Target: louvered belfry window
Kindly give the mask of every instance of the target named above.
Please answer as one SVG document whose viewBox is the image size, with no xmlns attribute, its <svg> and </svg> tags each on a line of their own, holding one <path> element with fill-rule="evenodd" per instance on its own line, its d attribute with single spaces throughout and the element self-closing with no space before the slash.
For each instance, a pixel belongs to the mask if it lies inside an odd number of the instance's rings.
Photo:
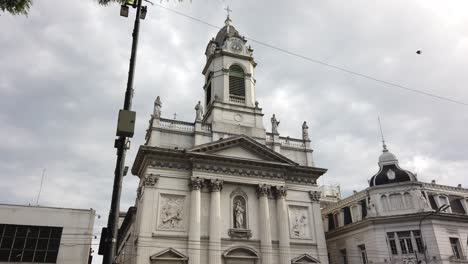
<svg viewBox="0 0 468 264">
<path fill-rule="evenodd" d="M 238 65 L 234 65 L 229 68 L 229 88 L 230 100 L 236 102 L 241 103 L 245 102 L 245 82 L 244 73 L 243 69 L 239 66 Z"/>
</svg>

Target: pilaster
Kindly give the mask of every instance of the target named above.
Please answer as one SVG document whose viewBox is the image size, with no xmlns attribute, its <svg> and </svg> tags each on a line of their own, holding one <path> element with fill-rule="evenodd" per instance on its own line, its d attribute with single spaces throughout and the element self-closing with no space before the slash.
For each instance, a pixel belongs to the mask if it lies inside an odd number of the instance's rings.
<svg viewBox="0 0 468 264">
<path fill-rule="evenodd" d="M 211 192 L 210 209 L 209 249 L 209 264 L 222 264 L 221 255 L 221 210 L 220 193 L 223 186 L 223 182 L 216 179 L 209 182 L 209 188 Z"/>
<path fill-rule="evenodd" d="M 262 264 L 268 264 L 273 263 L 272 259 L 272 243 L 271 234 L 270 217 L 268 201 L 268 196 L 270 192 L 271 187 L 267 185 L 259 185 L 257 188 L 257 193 L 259 200 L 259 216 L 260 238 L 262 258 Z"/>
<path fill-rule="evenodd" d="M 288 216 L 286 200 L 287 190 L 285 187 L 282 186 L 277 188 L 275 193 L 277 201 L 277 221 L 278 225 L 279 247 L 279 264 L 291 264 L 290 255 L 290 238 L 288 220 Z"/>
<path fill-rule="evenodd" d="M 321 215 L 320 201 L 321 193 L 320 191 L 310 191 L 309 194 L 312 204 L 313 219 L 315 224 L 315 236 L 318 252 L 318 256 L 321 264 L 328 264 L 327 251 L 325 235 L 323 225 L 323 221 Z"/>
<path fill-rule="evenodd" d="M 201 221 L 201 195 L 202 181 L 199 177 L 190 180 L 189 186 L 191 190 L 190 211 L 189 235 L 189 239 L 188 243 L 190 264 L 200 264 L 200 249 Z"/>
</svg>

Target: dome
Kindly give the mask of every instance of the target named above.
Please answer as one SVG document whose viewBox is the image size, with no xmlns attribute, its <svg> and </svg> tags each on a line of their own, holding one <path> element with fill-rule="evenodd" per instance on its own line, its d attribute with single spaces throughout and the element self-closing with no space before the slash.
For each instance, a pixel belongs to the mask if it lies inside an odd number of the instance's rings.
<svg viewBox="0 0 468 264">
<path fill-rule="evenodd" d="M 394 163 L 398 163 L 398 161 L 395 155 L 387 150 L 386 145 L 384 145 L 383 153 L 380 155 L 379 160 L 379 165 L 382 164 Z"/>
<path fill-rule="evenodd" d="M 383 153 L 380 155 L 378 164 L 380 168 L 377 174 L 372 177 L 369 183 L 370 187 L 374 186 L 388 184 L 403 182 L 407 182 L 416 181 L 416 176 L 411 172 L 400 168 L 398 164 L 398 160 L 393 153 L 389 152 L 385 144 L 383 146 Z"/>
<path fill-rule="evenodd" d="M 225 21 L 225 26 L 218 32 L 216 36 L 215 41 L 220 48 L 224 43 L 225 40 L 229 37 L 237 37 L 242 38 L 239 34 L 239 33 L 232 24 L 232 20 L 228 17 L 227 18 Z"/>
</svg>

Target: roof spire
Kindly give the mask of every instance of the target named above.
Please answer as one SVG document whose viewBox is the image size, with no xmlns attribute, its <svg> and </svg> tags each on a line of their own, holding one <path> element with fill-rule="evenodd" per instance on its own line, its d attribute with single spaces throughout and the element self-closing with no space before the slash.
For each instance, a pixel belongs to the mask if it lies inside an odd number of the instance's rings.
<svg viewBox="0 0 468 264">
<path fill-rule="evenodd" d="M 227 31 L 229 34 L 229 27 L 232 26 L 232 20 L 230 18 L 230 12 L 232 12 L 232 11 L 229 7 L 228 5 L 227 8 L 223 9 L 226 10 L 227 14 L 227 17 L 225 21 L 225 25 L 227 26 Z"/>
<path fill-rule="evenodd" d="M 229 6 L 226 7 L 228 8 L 223 9 L 226 10 L 227 14 L 227 19 L 231 18 L 230 17 L 229 15 L 231 14 L 229 13 L 233 11 L 229 8 Z"/>
<path fill-rule="evenodd" d="M 385 141 L 384 137 L 381 123 L 380 116 L 378 116 L 379 127 L 380 129 L 381 136 L 383 147 L 383 152 L 388 152 L 388 151 Z"/>
</svg>

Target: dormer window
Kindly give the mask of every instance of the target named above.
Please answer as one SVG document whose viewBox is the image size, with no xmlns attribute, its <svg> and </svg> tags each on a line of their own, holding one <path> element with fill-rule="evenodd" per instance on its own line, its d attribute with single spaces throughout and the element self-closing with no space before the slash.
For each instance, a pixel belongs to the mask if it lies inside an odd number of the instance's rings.
<svg viewBox="0 0 468 264">
<path fill-rule="evenodd" d="M 244 104 L 245 102 L 245 75 L 243 70 L 240 66 L 236 65 L 234 65 L 229 68 L 229 97 L 231 102 Z"/>
</svg>

